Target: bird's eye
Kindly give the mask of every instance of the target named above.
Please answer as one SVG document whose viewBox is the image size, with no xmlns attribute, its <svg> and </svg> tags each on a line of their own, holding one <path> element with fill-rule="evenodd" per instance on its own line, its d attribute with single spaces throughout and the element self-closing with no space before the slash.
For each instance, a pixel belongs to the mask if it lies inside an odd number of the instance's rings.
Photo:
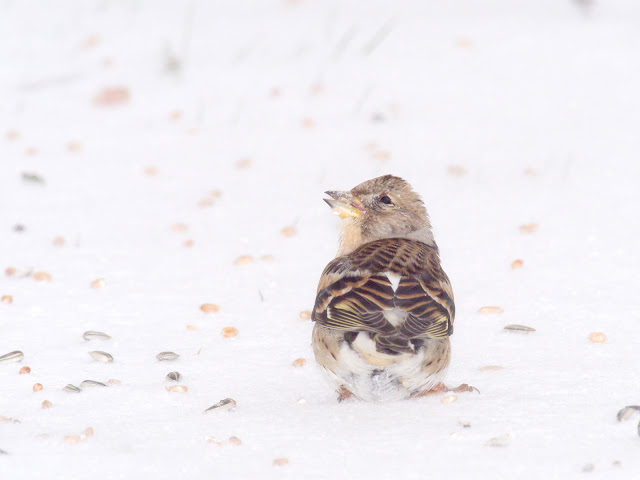
<svg viewBox="0 0 640 480">
<path fill-rule="evenodd" d="M 389 196 L 383 195 L 380 199 L 381 202 L 388 205 L 392 205 L 393 204 Z"/>
</svg>

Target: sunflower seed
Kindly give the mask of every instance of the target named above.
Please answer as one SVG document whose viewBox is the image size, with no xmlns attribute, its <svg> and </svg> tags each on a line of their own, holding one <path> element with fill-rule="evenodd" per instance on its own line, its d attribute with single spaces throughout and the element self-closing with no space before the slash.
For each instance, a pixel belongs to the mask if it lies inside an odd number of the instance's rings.
<svg viewBox="0 0 640 480">
<path fill-rule="evenodd" d="M 114 361 L 113 356 L 108 353 L 101 351 L 90 351 L 92 352 L 88 352 L 90 356 L 96 360 L 97 361 L 105 363 L 110 363 Z"/>
<path fill-rule="evenodd" d="M 526 332 L 524 333 L 532 332 L 536 332 L 535 328 L 530 327 L 522 325 L 512 324 L 513 325 L 508 325 L 504 327 L 504 330 L 516 332 Z"/>
<path fill-rule="evenodd" d="M 83 338 L 88 341 L 89 341 L 93 339 L 101 339 L 105 340 L 112 339 L 110 338 L 112 337 L 105 333 L 96 331 L 87 331 L 83 334 Z"/>
<path fill-rule="evenodd" d="M 640 406 L 626 406 L 617 413 L 617 420 L 620 422 L 628 419 L 636 412 L 640 413 Z"/>
<path fill-rule="evenodd" d="M 4 363 L 19 362 L 23 360 L 24 356 L 23 352 L 19 351 L 14 351 L 1 356 L 0 357 L 0 363 Z"/>
<path fill-rule="evenodd" d="M 5 450 L 0 449 L 0 455 L 8 455 L 8 452 L 4 451 Z"/>
<path fill-rule="evenodd" d="M 178 359 L 179 355 L 173 352 L 161 352 L 155 357 L 160 361 L 168 361 Z"/>
<path fill-rule="evenodd" d="M 63 389 L 65 391 L 73 393 L 80 393 L 82 390 L 79 388 L 71 384 L 67 384 Z"/>
<path fill-rule="evenodd" d="M 84 388 L 84 387 L 95 386 L 106 387 L 107 385 L 101 382 L 96 381 L 92 380 L 84 380 L 81 384 L 80 386 Z"/>
<path fill-rule="evenodd" d="M 174 372 L 169 372 L 166 377 L 169 380 L 178 382 L 179 381 L 182 379 L 182 375 L 178 372 L 176 371 L 172 371 Z"/>
<path fill-rule="evenodd" d="M 206 409 L 203 413 L 207 413 L 213 411 L 221 411 L 234 409 L 236 406 L 236 401 L 230 398 L 227 398 L 220 401 L 214 405 Z"/>
</svg>

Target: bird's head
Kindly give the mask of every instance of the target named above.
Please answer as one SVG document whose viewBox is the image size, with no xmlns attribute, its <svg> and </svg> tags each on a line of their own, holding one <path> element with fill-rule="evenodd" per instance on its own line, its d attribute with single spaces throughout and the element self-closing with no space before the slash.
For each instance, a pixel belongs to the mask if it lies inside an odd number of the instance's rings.
<svg viewBox="0 0 640 480">
<path fill-rule="evenodd" d="M 324 192 L 332 198 L 324 200 L 342 220 L 339 254 L 344 255 L 365 243 L 386 238 L 408 238 L 434 245 L 428 214 L 420 197 L 404 179 L 390 175 L 386 175 L 363 182 L 349 191 L 330 191 Z"/>
</svg>

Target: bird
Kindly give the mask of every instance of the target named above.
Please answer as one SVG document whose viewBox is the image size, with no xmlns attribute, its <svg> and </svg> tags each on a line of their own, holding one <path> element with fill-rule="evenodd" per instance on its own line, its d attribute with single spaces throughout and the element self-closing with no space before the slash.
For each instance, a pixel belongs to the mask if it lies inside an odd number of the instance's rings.
<svg viewBox="0 0 640 480">
<path fill-rule="evenodd" d="M 429 217 L 423 202 L 407 181 L 391 174 L 364 181 L 349 191 L 327 191 L 328 198 L 324 200 L 341 219 L 338 254 L 325 268 L 320 278 L 311 319 L 315 322 L 312 335 L 312 344 L 316 360 L 335 387 L 340 402 L 351 397 L 365 401 L 395 401 L 447 391 L 471 391 L 478 390 L 465 384 L 455 389 L 448 389 L 441 381 L 450 362 L 451 346 L 449 338 L 452 334 L 455 314 L 454 296 L 450 280 L 442 268 Z"/>
</svg>

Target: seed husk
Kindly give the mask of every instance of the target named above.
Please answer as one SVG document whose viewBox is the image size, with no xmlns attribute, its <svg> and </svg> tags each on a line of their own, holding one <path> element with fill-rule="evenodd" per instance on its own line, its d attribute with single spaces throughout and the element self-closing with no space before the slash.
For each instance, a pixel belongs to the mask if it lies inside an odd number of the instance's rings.
<svg viewBox="0 0 640 480">
<path fill-rule="evenodd" d="M 97 361 L 104 363 L 111 363 L 114 361 L 113 356 L 108 353 L 101 351 L 91 351 L 90 350 L 89 355 Z"/>
<path fill-rule="evenodd" d="M 52 279 L 52 277 L 49 273 L 45 272 L 36 272 L 31 276 L 37 281 L 43 281 L 50 282 Z"/>
<path fill-rule="evenodd" d="M 205 442 L 218 446 L 224 445 L 223 444 L 223 442 L 214 436 L 210 435 L 205 436 Z"/>
<path fill-rule="evenodd" d="M 107 340 L 112 338 L 111 337 L 111 336 L 105 333 L 96 331 L 87 331 L 83 334 L 83 338 L 88 341 L 95 339 Z"/>
<path fill-rule="evenodd" d="M 172 371 L 167 374 L 166 378 L 171 381 L 175 381 L 177 382 L 181 380 L 182 379 L 182 375 L 178 372 L 176 371 Z"/>
<path fill-rule="evenodd" d="M 504 367 L 503 366 L 495 365 L 486 365 L 488 366 L 483 366 L 478 369 L 481 371 L 498 371 L 504 369 Z"/>
<path fill-rule="evenodd" d="M 302 310 L 299 314 L 299 318 L 302 320 L 310 320 L 311 318 L 312 312 L 307 310 L 303 311 Z"/>
<path fill-rule="evenodd" d="M 215 313 L 219 311 L 219 306 L 214 304 L 207 303 L 200 305 L 200 310 L 205 313 Z"/>
<path fill-rule="evenodd" d="M 90 285 L 93 288 L 102 288 L 106 286 L 106 281 L 102 277 L 91 282 Z"/>
<path fill-rule="evenodd" d="M 231 410 L 235 408 L 237 404 L 236 401 L 230 398 L 225 398 L 214 405 L 206 409 L 204 413 L 215 411 L 220 411 Z"/>
<path fill-rule="evenodd" d="M 108 384 L 116 385 L 120 385 L 122 382 L 120 380 L 116 379 L 109 379 L 108 382 Z"/>
<path fill-rule="evenodd" d="M 13 302 L 13 297 L 10 295 L 3 295 L 0 299 L 0 301 L 1 303 L 10 304 Z"/>
<path fill-rule="evenodd" d="M 635 413 L 639 413 L 640 415 L 640 406 L 634 406 L 627 406 L 620 410 L 617 414 L 617 420 L 620 422 L 628 419 Z"/>
<path fill-rule="evenodd" d="M 19 362 L 23 360 L 24 356 L 23 352 L 19 351 L 14 351 L 1 356 L 0 357 L 0 363 L 6 363 Z"/>
<path fill-rule="evenodd" d="M 79 388 L 71 384 L 67 384 L 63 389 L 65 391 L 72 393 L 79 393 L 83 391 Z"/>
<path fill-rule="evenodd" d="M 515 324 L 511 324 L 504 327 L 504 330 L 515 332 L 521 332 L 525 333 L 534 332 L 537 330 L 534 328 L 522 325 Z"/>
<path fill-rule="evenodd" d="M 538 224 L 536 223 L 528 223 L 530 224 L 525 224 L 521 225 L 518 227 L 520 232 L 523 233 L 534 233 L 538 228 Z"/>
<path fill-rule="evenodd" d="M 84 380 L 81 384 L 80 386 L 83 388 L 93 386 L 95 386 L 105 387 L 108 386 L 104 383 L 98 381 L 90 380 Z"/>
<path fill-rule="evenodd" d="M 303 358 L 298 358 L 292 362 L 292 366 L 295 367 L 302 367 L 306 364 L 306 360 Z"/>
<path fill-rule="evenodd" d="M 441 399 L 441 403 L 446 404 L 448 404 L 456 402 L 458 398 L 456 395 L 447 395 Z"/>
<path fill-rule="evenodd" d="M 48 400 L 44 400 L 41 405 L 42 408 L 44 409 L 48 409 L 53 407 L 53 403 Z"/>
<path fill-rule="evenodd" d="M 174 352 L 167 351 L 165 352 L 161 352 L 155 357 L 160 361 L 170 361 L 179 358 L 179 354 L 174 353 Z"/>
<path fill-rule="evenodd" d="M 498 306 L 484 306 L 480 308 L 479 308 L 478 312 L 484 314 L 500 314 L 504 312 L 504 309 Z"/>
<path fill-rule="evenodd" d="M 493 437 L 491 438 L 485 442 L 485 446 L 498 447 L 504 447 L 508 445 L 509 443 L 509 437 L 510 437 L 508 433 Z"/>
<path fill-rule="evenodd" d="M 30 367 L 26 366 L 24 366 L 19 370 L 19 374 L 27 374 L 31 372 L 31 371 Z"/>
<path fill-rule="evenodd" d="M 73 435 L 66 435 L 64 438 L 64 442 L 69 445 L 74 445 L 82 441 L 82 437 L 79 435 L 75 434 Z"/>
<path fill-rule="evenodd" d="M 288 464 L 289 462 L 287 458 L 275 458 L 273 461 L 273 465 L 276 466 L 284 466 Z"/>
<path fill-rule="evenodd" d="M 38 383 L 37 383 L 33 385 L 33 391 L 35 392 L 43 390 L 43 388 L 42 384 Z"/>
<path fill-rule="evenodd" d="M 19 420 L 14 418 L 0 415 L 0 423 L 5 423 L 3 422 L 10 423 L 21 423 Z"/>
<path fill-rule="evenodd" d="M 234 261 L 235 266 L 236 265 L 246 265 L 254 263 L 254 258 L 250 255 L 244 255 L 237 257 Z"/>
<path fill-rule="evenodd" d="M 522 267 L 523 265 L 523 260 L 519 259 L 517 259 L 512 262 L 511 267 L 513 269 L 517 269 Z"/>
<path fill-rule="evenodd" d="M 460 418 L 458 418 L 458 424 L 464 428 L 469 428 L 471 427 L 471 423 L 467 420 Z"/>
<path fill-rule="evenodd" d="M 167 386 L 166 389 L 169 392 L 175 392 L 180 393 L 185 392 L 188 390 L 186 386 L 180 385 L 175 385 L 171 386 Z"/>
<path fill-rule="evenodd" d="M 234 327 L 226 327 L 222 329 L 221 333 L 224 337 L 228 338 L 237 336 L 239 332 L 237 331 L 239 330 Z"/>
<path fill-rule="evenodd" d="M 229 438 L 229 442 L 233 445 L 234 445 L 238 446 L 242 444 L 242 442 L 238 437 L 232 436 Z"/>
<path fill-rule="evenodd" d="M 293 226 L 287 226 L 281 229 L 281 235 L 288 238 L 292 237 L 296 235 L 296 228 Z"/>
<path fill-rule="evenodd" d="M 596 343 L 604 343 L 608 340 L 605 334 L 601 332 L 591 332 L 588 337 L 591 342 Z"/>
</svg>

